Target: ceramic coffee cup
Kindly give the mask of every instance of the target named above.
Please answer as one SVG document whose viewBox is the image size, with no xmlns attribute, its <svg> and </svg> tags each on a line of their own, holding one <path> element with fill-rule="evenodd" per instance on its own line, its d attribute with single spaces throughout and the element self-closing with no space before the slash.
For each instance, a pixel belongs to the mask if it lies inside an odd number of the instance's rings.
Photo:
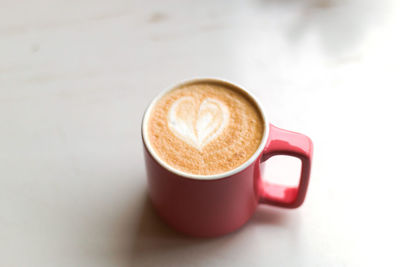
<svg viewBox="0 0 400 267">
<path fill-rule="evenodd" d="M 163 91 L 151 103 L 145 112 L 142 123 L 142 136 L 147 174 L 149 194 L 154 207 L 161 218 L 173 228 L 188 235 L 204 237 L 211 237 L 226 234 L 239 228 L 252 216 L 258 204 L 266 204 L 286 208 L 297 208 L 302 204 L 305 198 L 310 177 L 313 148 L 312 142 L 310 138 L 302 134 L 282 129 L 270 124 L 262 106 L 254 96 L 244 89 L 225 81 L 213 79 L 197 79 L 185 82 Z M 186 83 L 192 83 L 198 81 L 210 81 L 233 87 L 251 97 L 262 115 L 265 125 L 261 143 L 255 153 L 244 163 L 237 168 L 221 174 L 202 176 L 189 174 L 175 169 L 164 162 L 155 152 L 151 146 L 147 134 L 147 125 L 149 118 L 149 114 L 156 102 L 167 92 Z M 260 169 L 261 163 L 276 155 L 285 155 L 298 158 L 301 162 L 301 172 L 298 186 L 288 186 L 276 184 L 272 184 L 262 180 Z"/>
</svg>

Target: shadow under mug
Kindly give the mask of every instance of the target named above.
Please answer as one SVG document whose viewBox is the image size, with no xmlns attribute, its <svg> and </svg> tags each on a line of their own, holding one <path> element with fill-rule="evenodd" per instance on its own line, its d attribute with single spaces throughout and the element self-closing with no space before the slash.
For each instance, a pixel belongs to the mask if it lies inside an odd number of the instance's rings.
<svg viewBox="0 0 400 267">
<path fill-rule="evenodd" d="M 215 79 L 194 79 L 180 84 L 164 91 L 154 99 L 145 112 L 142 123 L 142 134 L 149 192 L 150 198 L 159 216 L 168 224 L 175 229 L 191 236 L 212 237 L 229 233 L 239 228 L 251 217 L 259 203 L 288 208 L 297 208 L 302 204 L 305 198 L 310 176 L 313 148 L 312 140 L 305 135 L 281 129 L 267 122 L 265 114 L 257 99 L 244 89 L 228 82 Z M 167 92 L 179 86 L 203 82 L 226 85 L 247 95 L 254 101 L 263 117 L 265 124 L 263 138 L 259 147 L 249 160 L 237 168 L 221 174 L 205 176 L 187 174 L 174 169 L 161 160 L 150 145 L 146 134 L 149 114 L 156 102 Z M 301 171 L 299 183 L 296 187 L 268 183 L 262 179 L 260 169 L 261 163 L 276 155 L 286 155 L 296 157 L 301 160 Z"/>
</svg>

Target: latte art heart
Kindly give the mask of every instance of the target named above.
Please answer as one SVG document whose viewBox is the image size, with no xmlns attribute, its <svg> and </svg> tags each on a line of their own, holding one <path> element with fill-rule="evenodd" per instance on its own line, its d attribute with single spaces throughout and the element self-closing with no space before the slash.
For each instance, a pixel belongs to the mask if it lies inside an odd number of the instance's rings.
<svg viewBox="0 0 400 267">
<path fill-rule="evenodd" d="M 222 102 L 212 98 L 208 98 L 204 99 L 200 106 L 196 107 L 196 102 L 194 98 L 189 96 L 185 96 L 175 101 L 172 105 L 168 114 L 168 127 L 177 137 L 199 150 L 202 150 L 202 148 L 221 134 L 228 123 L 230 115 L 227 107 Z"/>
</svg>

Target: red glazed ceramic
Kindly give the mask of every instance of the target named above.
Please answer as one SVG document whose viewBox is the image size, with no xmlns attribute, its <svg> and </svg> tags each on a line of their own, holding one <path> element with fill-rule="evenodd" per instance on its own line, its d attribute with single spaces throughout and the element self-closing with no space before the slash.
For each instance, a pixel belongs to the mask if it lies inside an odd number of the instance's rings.
<svg viewBox="0 0 400 267">
<path fill-rule="evenodd" d="M 192 236 L 211 237 L 226 234 L 239 228 L 251 217 L 259 203 L 288 208 L 297 208 L 302 204 L 305 198 L 310 176 L 313 148 L 312 140 L 305 135 L 281 129 L 269 123 L 261 105 L 248 91 L 224 81 L 212 79 L 201 79 L 227 84 L 245 92 L 254 99 L 263 117 L 265 123 L 263 139 L 259 147 L 249 160 L 237 168 L 222 174 L 205 176 L 188 174 L 172 168 L 162 161 L 156 154 L 150 145 L 146 133 L 149 114 L 154 104 L 168 91 L 176 87 L 164 91 L 152 102 L 145 112 L 142 124 L 142 135 L 150 199 L 161 218 L 172 227 L 179 231 Z M 268 183 L 262 180 L 260 169 L 260 164 L 275 155 L 286 155 L 296 157 L 302 161 L 301 174 L 298 186 L 294 187 Z M 190 80 L 191 83 L 197 80 Z"/>
</svg>

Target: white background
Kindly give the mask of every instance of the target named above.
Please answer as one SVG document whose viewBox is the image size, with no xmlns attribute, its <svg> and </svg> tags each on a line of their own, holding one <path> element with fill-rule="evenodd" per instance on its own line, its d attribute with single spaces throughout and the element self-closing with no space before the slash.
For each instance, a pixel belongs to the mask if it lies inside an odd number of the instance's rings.
<svg viewBox="0 0 400 267">
<path fill-rule="evenodd" d="M 400 71 L 399 1 L 346 0 L 152 1 L 49 1 L 14 1 L 0 0 L 0 267 L 144 266 L 399 266 L 399 149 L 399 107 Z M 255 94 L 264 105 L 270 120 L 278 126 L 307 134 L 313 139 L 315 147 L 312 175 L 306 202 L 297 210 L 284 210 L 261 206 L 250 221 L 237 232 L 215 239 L 190 239 L 173 232 L 156 217 L 147 198 L 140 131 L 141 116 L 146 106 L 160 90 L 182 80 L 198 76 L 223 78 L 243 86 Z M 296 173 L 297 168 L 289 162 L 274 160 L 268 176 L 275 177 Z"/>
</svg>

